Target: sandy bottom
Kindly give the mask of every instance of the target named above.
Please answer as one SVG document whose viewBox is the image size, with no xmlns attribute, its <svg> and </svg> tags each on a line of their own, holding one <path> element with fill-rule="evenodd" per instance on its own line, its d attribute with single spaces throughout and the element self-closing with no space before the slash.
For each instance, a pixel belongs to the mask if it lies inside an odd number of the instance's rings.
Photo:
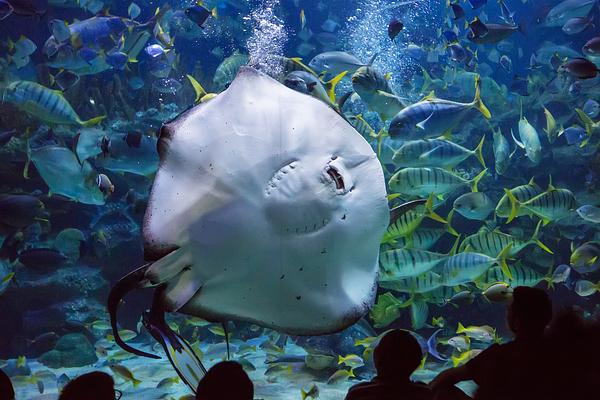
<svg viewBox="0 0 600 400">
<path fill-rule="evenodd" d="M 28 382 L 22 377 L 13 378 L 17 400 L 53 400 L 58 398 L 57 380 L 63 373 L 72 379 L 81 374 L 93 371 L 104 371 L 114 376 L 116 387 L 122 391 L 124 400 L 134 399 L 157 400 L 179 399 L 190 392 L 186 385 L 180 382 L 167 387 L 157 388 L 158 383 L 165 378 L 171 378 L 177 375 L 166 358 L 159 360 L 133 356 L 130 358 L 117 361 L 120 365 L 126 366 L 141 383 L 136 387 L 130 382 L 114 374 L 109 368 L 107 359 L 101 359 L 95 364 L 87 367 L 50 369 L 36 360 L 28 360 L 27 363 L 32 373 L 41 383 L 33 381 Z M 273 400 L 284 399 L 301 399 L 301 388 L 307 388 L 314 383 L 319 389 L 319 400 L 338 400 L 343 399 L 349 388 L 362 380 L 369 380 L 370 372 L 363 372 L 357 379 L 345 380 L 327 385 L 327 379 L 331 372 L 324 374 L 309 369 L 301 363 L 288 364 L 293 368 L 281 372 L 264 374 L 270 365 L 265 363 L 267 355 L 263 350 L 259 349 L 243 357 L 256 368 L 247 371 L 254 384 L 255 390 L 255 399 Z M 427 363 L 425 367 L 414 374 L 413 379 L 428 382 L 447 366 L 437 363 Z M 302 355 L 304 350 L 292 344 L 285 347 L 285 356 Z M 467 393 L 473 393 L 474 385 L 468 382 L 461 386 Z M 209 360 L 205 358 L 203 361 L 207 367 L 219 361 L 220 358 Z M 120 351 L 112 345 L 108 353 L 109 358 Z M 143 350 L 157 352 L 156 348 L 136 345 Z M 201 350 L 209 350 L 210 344 Z"/>
</svg>

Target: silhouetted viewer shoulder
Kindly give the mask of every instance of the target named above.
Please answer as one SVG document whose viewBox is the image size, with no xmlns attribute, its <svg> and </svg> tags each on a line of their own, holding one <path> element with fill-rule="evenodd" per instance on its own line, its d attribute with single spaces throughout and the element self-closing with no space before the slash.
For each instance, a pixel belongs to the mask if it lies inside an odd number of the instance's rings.
<svg viewBox="0 0 600 400">
<path fill-rule="evenodd" d="M 423 356 L 421 349 L 417 341 L 409 332 L 402 330 L 393 330 L 384 335 L 375 349 L 373 355 L 374 364 L 378 375 L 369 382 L 357 384 L 351 388 L 345 398 L 347 400 L 428 400 L 432 399 L 432 391 L 426 384 L 411 381 L 410 376 L 418 367 Z"/>
<path fill-rule="evenodd" d="M 0 368 L 0 399 L 13 400 L 15 399 L 15 395 L 13 387 L 9 377 Z"/>
<path fill-rule="evenodd" d="M 116 396 L 114 386 L 114 379 L 108 374 L 103 372 L 95 371 L 80 376 L 68 383 L 63 389 L 58 400 L 115 400 Z"/>
<path fill-rule="evenodd" d="M 513 299 L 507 309 L 506 317 L 508 326 L 515 333 L 515 340 L 505 344 L 494 344 L 464 365 L 443 371 L 430 383 L 434 390 L 443 389 L 465 380 L 473 380 L 479 385 L 475 398 L 481 400 L 492 400 L 546 399 L 551 385 L 546 381 L 552 366 L 544 331 L 552 317 L 552 308 L 550 300 L 546 292 L 540 289 L 527 287 L 516 287 L 513 293 Z"/>
<path fill-rule="evenodd" d="M 253 400 L 254 392 L 252 382 L 240 364 L 234 361 L 223 361 L 212 366 L 199 383 L 196 394 L 196 400 Z"/>
</svg>

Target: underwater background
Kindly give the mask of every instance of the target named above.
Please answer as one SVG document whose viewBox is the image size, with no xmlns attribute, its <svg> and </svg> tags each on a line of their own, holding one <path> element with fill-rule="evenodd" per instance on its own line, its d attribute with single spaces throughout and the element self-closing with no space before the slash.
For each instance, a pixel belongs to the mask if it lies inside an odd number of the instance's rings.
<svg viewBox="0 0 600 400">
<path fill-rule="evenodd" d="M 202 1 L 0 0 L 0 310 L 0 367 L 11 377 L 19 399 L 53 399 L 70 379 L 95 369 L 110 372 L 126 399 L 181 399 L 190 393 L 139 319 L 153 299 L 150 291 L 135 291 L 120 306 L 118 334 L 133 347 L 164 356 L 156 361 L 134 355 L 116 345 L 106 306 L 110 288 L 127 273 L 144 264 L 143 219 L 159 162 L 157 143 L 161 126 L 197 104 L 209 102 L 230 85 L 242 65 L 250 65 L 291 88 L 320 99 L 346 119 L 371 145 L 383 168 L 391 215 L 390 224 L 381 240 L 377 295 L 369 313 L 339 334 L 294 337 L 249 322 L 216 323 L 179 313 L 167 314 L 168 326 L 188 341 L 206 368 L 228 357 L 241 362 L 255 384 L 255 399 L 342 399 L 350 386 L 373 377 L 372 350 L 381 334 L 392 327 L 411 330 L 427 355 L 413 379 L 428 381 L 445 368 L 463 363 L 491 344 L 511 339 L 503 315 L 512 287 L 523 285 L 547 289 L 556 310 L 575 304 L 587 318 L 598 317 L 600 249 L 600 159 L 597 154 L 600 125 L 600 56 L 599 3 L 591 0 L 432 1 L 216 0 Z M 399 205 L 416 200 L 408 210 Z M 311 326 L 310 318 L 297 324 Z"/>
</svg>

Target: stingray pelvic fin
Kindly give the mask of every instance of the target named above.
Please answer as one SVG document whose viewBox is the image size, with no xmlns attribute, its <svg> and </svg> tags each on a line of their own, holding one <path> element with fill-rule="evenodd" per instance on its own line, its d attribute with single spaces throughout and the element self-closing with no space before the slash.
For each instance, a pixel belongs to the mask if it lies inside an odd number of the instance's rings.
<svg viewBox="0 0 600 400">
<path fill-rule="evenodd" d="M 155 292 L 153 304 L 151 310 L 144 313 L 143 320 L 143 324 L 149 332 L 162 346 L 169 360 L 179 376 L 188 386 L 195 394 L 198 384 L 207 371 L 189 344 L 180 336 L 169 327 L 164 318 L 165 311 L 163 299 L 164 293 L 164 287 L 160 287 Z"/>
</svg>

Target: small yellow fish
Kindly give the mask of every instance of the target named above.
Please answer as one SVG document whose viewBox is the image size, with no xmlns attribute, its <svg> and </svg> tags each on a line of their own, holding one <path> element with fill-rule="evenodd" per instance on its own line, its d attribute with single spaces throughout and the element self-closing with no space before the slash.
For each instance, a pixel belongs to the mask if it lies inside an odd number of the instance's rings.
<svg viewBox="0 0 600 400">
<path fill-rule="evenodd" d="M 140 380 L 136 379 L 131 371 L 126 367 L 122 365 L 118 364 L 114 364 L 109 366 L 109 367 L 113 372 L 114 373 L 122 378 L 127 381 L 129 381 L 134 385 L 132 386 L 137 387 L 141 382 Z"/>
<path fill-rule="evenodd" d="M 97 343 L 95 345 L 95 350 L 98 355 L 102 357 L 107 357 L 108 355 L 108 350 L 103 346 Z"/>
<path fill-rule="evenodd" d="M 355 354 L 350 354 L 346 356 L 345 357 L 339 356 L 338 357 L 338 364 L 343 364 L 353 369 L 356 368 L 360 367 L 364 365 L 364 360 L 359 356 Z"/>
<path fill-rule="evenodd" d="M 319 390 L 316 384 L 314 382 L 305 390 L 303 387 L 301 390 L 301 399 L 304 400 L 308 398 L 317 399 L 319 396 Z"/>
<path fill-rule="evenodd" d="M 119 336 L 120 336 L 122 340 L 126 342 L 133 339 L 138 336 L 137 332 L 130 330 L 120 330 L 119 332 Z M 107 334 L 106 337 L 107 340 L 112 342 L 113 340 L 114 342 L 114 336 L 111 334 Z"/>
<path fill-rule="evenodd" d="M 8 274 L 2 279 L 1 284 L 5 284 L 7 283 L 14 277 L 15 273 L 16 272 L 12 272 Z"/>
<path fill-rule="evenodd" d="M 300 16 L 301 30 L 303 30 L 305 28 L 306 24 L 306 20 L 305 13 L 303 9 L 302 8 L 300 12 Z"/>
<path fill-rule="evenodd" d="M 352 369 L 347 370 L 343 369 L 340 369 L 333 374 L 328 378 L 327 383 L 328 385 L 333 384 L 344 381 L 350 378 L 355 376 Z"/>
<path fill-rule="evenodd" d="M 108 361 L 121 361 L 133 358 L 135 355 L 129 352 L 123 350 L 119 350 L 115 352 L 106 357 Z"/>
<path fill-rule="evenodd" d="M 30 384 L 34 385 L 37 384 L 38 380 L 36 376 L 32 375 L 28 376 L 22 375 L 18 375 L 10 378 L 14 385 L 26 385 Z"/>
<path fill-rule="evenodd" d="M 480 326 L 474 326 L 464 327 L 459 321 L 458 326 L 456 333 L 458 334 L 465 333 L 469 338 L 485 342 L 491 342 L 495 340 L 496 333 L 494 328 L 490 326 L 486 325 Z"/>
<path fill-rule="evenodd" d="M 19 356 L 16 364 L 17 368 L 24 367 L 26 366 L 27 362 L 26 357 L 24 356 Z"/>
<path fill-rule="evenodd" d="M 179 377 L 170 377 L 162 379 L 157 385 L 156 388 L 166 388 L 178 383 L 179 383 L 180 379 Z"/>
<path fill-rule="evenodd" d="M 99 330 L 103 330 L 101 331 L 107 330 L 111 330 L 112 328 L 109 322 L 105 320 L 96 320 L 89 325 L 92 329 Z"/>
<path fill-rule="evenodd" d="M 432 320 L 432 325 L 435 327 L 443 328 L 446 324 L 446 322 L 444 318 L 440 316 L 441 317 L 433 317 Z"/>
<path fill-rule="evenodd" d="M 474 350 L 469 350 L 464 352 L 458 356 L 452 356 L 452 360 L 453 364 L 454 367 L 465 364 L 467 362 L 475 357 L 483 351 L 480 349 L 472 349 Z"/>
<path fill-rule="evenodd" d="M 512 298 L 513 289 L 506 283 L 500 282 L 492 285 L 486 289 L 483 293 L 484 297 L 491 302 L 509 302 Z"/>
<path fill-rule="evenodd" d="M 193 317 L 189 317 L 185 319 L 186 324 L 196 327 L 204 327 L 210 325 L 211 323 L 201 318 Z"/>
</svg>

